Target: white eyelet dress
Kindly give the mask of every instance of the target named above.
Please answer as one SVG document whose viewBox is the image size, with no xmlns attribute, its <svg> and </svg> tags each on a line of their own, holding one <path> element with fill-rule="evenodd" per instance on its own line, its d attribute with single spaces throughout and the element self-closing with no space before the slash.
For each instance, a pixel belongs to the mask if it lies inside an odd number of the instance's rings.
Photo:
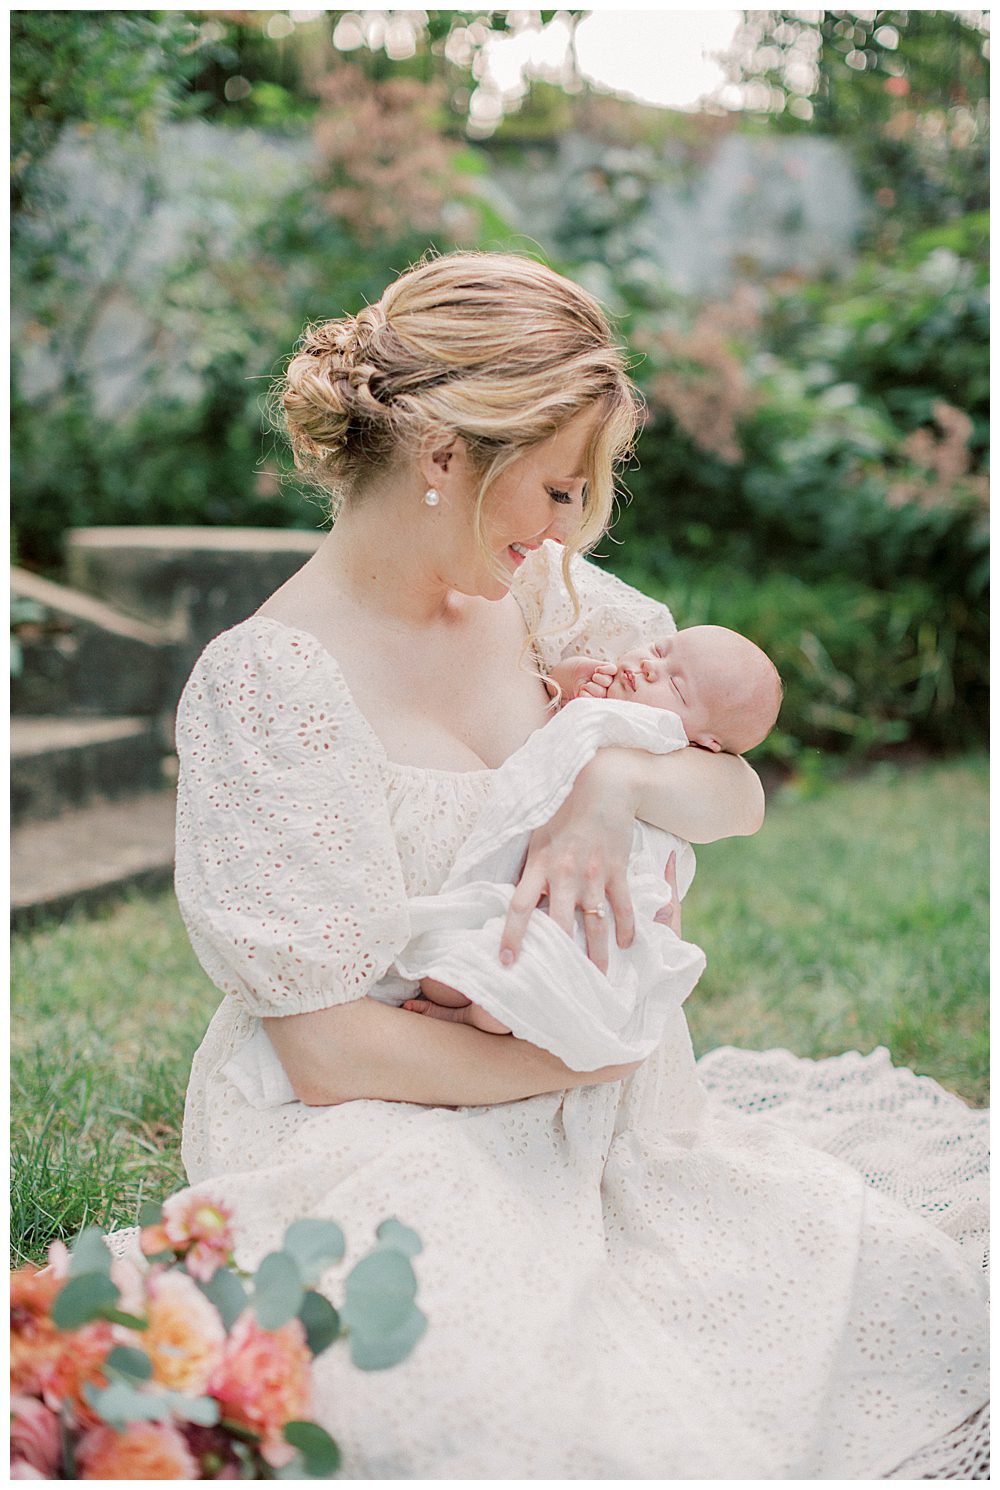
<svg viewBox="0 0 1000 1490">
<path fill-rule="evenodd" d="M 394 765 L 353 702 L 335 661 L 311 635 L 256 616 L 211 642 L 194 670 L 179 708 L 178 898 L 197 955 L 224 996 L 194 1063 L 185 1112 L 184 1157 L 191 1182 L 235 1207 L 244 1263 L 253 1266 L 298 1216 L 329 1216 L 345 1228 L 352 1257 L 370 1246 L 377 1223 L 393 1214 L 420 1233 L 425 1248 L 415 1263 L 428 1330 L 409 1359 L 388 1372 L 360 1373 L 337 1346 L 316 1361 L 314 1414 L 343 1445 L 345 1478 L 490 1479 L 975 1478 L 985 1476 L 984 1115 L 878 1052 L 811 1063 L 782 1052 L 716 1051 L 696 1066 L 681 1009 L 663 1045 L 629 1081 L 456 1111 L 371 1100 L 324 1108 L 249 1098 L 231 1076 L 233 1055 L 258 1033 L 260 1016 L 294 1015 L 365 996 L 407 939 L 406 896 L 436 891 L 489 793 L 490 772 L 451 773 Z M 666 610 L 581 559 L 574 569 L 583 611 L 575 622 L 552 544 L 523 565 L 515 590 L 549 663 L 567 650 L 609 656 L 674 627 Z M 335 1302 L 341 1266 L 326 1280 Z"/>
</svg>

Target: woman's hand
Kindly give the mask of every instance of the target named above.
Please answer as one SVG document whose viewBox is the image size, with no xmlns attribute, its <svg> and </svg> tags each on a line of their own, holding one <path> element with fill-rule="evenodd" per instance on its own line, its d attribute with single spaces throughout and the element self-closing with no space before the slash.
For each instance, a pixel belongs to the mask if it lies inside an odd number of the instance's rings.
<svg viewBox="0 0 1000 1490">
<path fill-rule="evenodd" d="M 552 819 L 534 831 L 520 880 L 513 895 L 500 946 L 500 961 L 509 966 L 519 953 L 530 916 L 547 894 L 549 916 L 572 937 L 577 908 L 583 911 L 588 954 L 602 973 L 608 970 L 609 924 L 608 905 L 613 916 L 618 947 L 628 947 L 634 938 L 634 912 L 626 873 L 638 800 L 638 785 L 632 767 L 637 751 L 603 747 L 578 776 L 569 797 Z"/>
</svg>

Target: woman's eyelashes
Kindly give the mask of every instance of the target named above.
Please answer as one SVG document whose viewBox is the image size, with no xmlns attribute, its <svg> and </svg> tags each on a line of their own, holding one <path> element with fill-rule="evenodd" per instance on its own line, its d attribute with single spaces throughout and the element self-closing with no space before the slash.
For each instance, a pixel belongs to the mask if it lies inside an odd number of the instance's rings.
<svg viewBox="0 0 1000 1490">
<path fill-rule="evenodd" d="M 554 501 L 564 504 L 572 502 L 572 497 L 571 493 L 551 488 L 547 488 L 548 493 Z"/>
</svg>

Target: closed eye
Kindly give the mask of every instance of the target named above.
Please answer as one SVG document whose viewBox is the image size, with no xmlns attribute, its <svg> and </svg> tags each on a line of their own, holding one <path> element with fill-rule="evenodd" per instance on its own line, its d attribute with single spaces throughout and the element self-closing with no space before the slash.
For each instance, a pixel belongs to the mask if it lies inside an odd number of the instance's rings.
<svg viewBox="0 0 1000 1490">
<path fill-rule="evenodd" d="M 548 488 L 548 493 L 554 501 L 565 504 L 572 502 L 572 497 L 569 492 Z"/>
</svg>

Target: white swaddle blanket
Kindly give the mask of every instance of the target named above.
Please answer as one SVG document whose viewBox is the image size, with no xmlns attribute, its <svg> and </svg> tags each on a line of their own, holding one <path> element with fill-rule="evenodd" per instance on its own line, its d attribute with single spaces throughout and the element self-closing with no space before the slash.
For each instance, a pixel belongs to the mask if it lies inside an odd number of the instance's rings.
<svg viewBox="0 0 1000 1490">
<path fill-rule="evenodd" d="M 662 1039 L 669 1011 L 685 1000 L 706 965 L 702 951 L 653 918 L 670 898 L 663 871 L 670 851 L 676 849 L 678 889 L 684 895 L 694 875 L 694 856 L 689 844 L 637 820 L 627 875 L 635 909 L 636 935 L 629 950 L 618 949 L 611 921 L 608 975 L 603 975 L 587 955 L 581 912 L 571 939 L 543 911 L 531 916 L 518 960 L 509 968 L 499 964 L 500 936 L 533 830 L 551 819 L 568 795 L 579 773 L 601 746 L 622 745 L 665 754 L 688 744 L 677 715 L 630 702 L 579 699 L 570 703 L 498 768 L 486 806 L 439 893 L 409 900 L 411 939 L 395 959 L 395 972 L 407 981 L 431 977 L 459 990 L 519 1036 L 554 1053 L 575 1071 L 644 1059 Z"/>
<path fill-rule="evenodd" d="M 627 874 L 635 912 L 635 937 L 630 949 L 617 948 L 613 923 L 609 925 L 609 969 L 605 976 L 588 957 L 580 912 L 572 939 L 542 909 L 531 916 L 518 960 L 509 968 L 499 962 L 500 937 L 533 830 L 551 819 L 565 800 L 582 768 L 605 746 L 624 746 L 666 755 L 689 744 L 677 715 L 636 703 L 586 698 L 571 701 L 496 770 L 486 805 L 439 893 L 409 899 L 410 938 L 369 996 L 396 1005 L 415 994 L 419 979 L 430 977 L 459 990 L 523 1038 L 553 1053 L 578 1072 L 645 1059 L 661 1040 L 670 1014 L 691 992 L 705 966 L 704 953 L 653 918 L 670 898 L 663 871 L 671 849 L 677 852 L 677 888 L 683 897 L 694 875 L 694 855 L 689 843 L 637 820 Z M 262 1026 L 224 1068 L 254 1107 L 295 1100 L 289 1083 Z"/>
</svg>

